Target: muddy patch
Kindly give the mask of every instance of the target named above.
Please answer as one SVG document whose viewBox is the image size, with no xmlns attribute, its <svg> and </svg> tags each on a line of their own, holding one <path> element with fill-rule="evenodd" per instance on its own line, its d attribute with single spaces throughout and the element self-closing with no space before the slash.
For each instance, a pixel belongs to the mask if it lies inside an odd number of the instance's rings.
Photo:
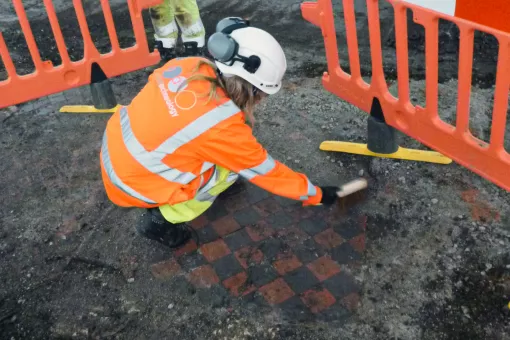
<svg viewBox="0 0 510 340">
<path fill-rule="evenodd" d="M 474 254 L 466 260 L 466 265 L 459 267 L 451 278 L 454 285 L 452 298 L 445 301 L 430 301 L 422 307 L 420 316 L 424 339 L 447 340 L 460 340 L 469 339 L 474 340 L 497 339 L 505 339 L 505 330 L 508 331 L 508 321 L 510 317 L 510 310 L 508 305 L 510 301 L 510 270 L 502 265 L 487 269 L 486 264 L 480 262 L 481 254 Z M 440 280 L 428 281 L 426 286 L 432 294 L 443 289 L 443 284 Z"/>
</svg>

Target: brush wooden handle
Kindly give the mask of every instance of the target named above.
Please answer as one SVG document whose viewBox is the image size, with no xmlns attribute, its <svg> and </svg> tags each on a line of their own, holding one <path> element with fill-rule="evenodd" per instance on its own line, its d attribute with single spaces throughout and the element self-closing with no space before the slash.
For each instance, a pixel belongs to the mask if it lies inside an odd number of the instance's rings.
<svg viewBox="0 0 510 340">
<path fill-rule="evenodd" d="M 367 180 L 365 179 L 357 179 L 341 186 L 340 191 L 337 192 L 338 197 L 345 197 L 351 194 L 367 188 L 368 184 Z"/>
</svg>

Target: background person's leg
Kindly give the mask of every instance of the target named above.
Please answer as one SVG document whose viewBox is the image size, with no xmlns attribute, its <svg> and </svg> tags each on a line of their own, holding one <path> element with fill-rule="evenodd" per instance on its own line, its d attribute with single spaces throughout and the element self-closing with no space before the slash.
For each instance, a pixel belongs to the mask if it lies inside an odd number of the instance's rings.
<svg viewBox="0 0 510 340">
<path fill-rule="evenodd" d="M 155 39 L 162 55 L 162 59 L 168 60 L 176 56 L 175 55 L 174 49 L 176 45 L 179 33 L 177 24 L 175 20 L 175 7 L 174 0 L 164 0 L 164 2 L 157 6 L 150 8 L 150 13 L 151 19 L 155 32 Z"/>
<path fill-rule="evenodd" d="M 200 53 L 205 44 L 205 29 L 201 19 L 199 9 L 196 0 L 171 0 L 175 2 L 175 16 L 180 28 L 182 32 L 182 38 L 187 54 L 190 55 Z"/>
</svg>

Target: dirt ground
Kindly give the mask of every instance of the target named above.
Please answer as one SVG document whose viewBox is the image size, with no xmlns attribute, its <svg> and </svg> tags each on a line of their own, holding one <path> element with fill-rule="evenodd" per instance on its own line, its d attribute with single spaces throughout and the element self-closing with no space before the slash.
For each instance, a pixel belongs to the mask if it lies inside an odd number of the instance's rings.
<svg viewBox="0 0 510 340">
<path fill-rule="evenodd" d="M 326 66 L 320 31 L 302 20 L 298 1 L 198 0 L 209 33 L 219 18 L 226 15 L 243 15 L 275 35 L 283 44 L 290 64 L 284 89 L 258 108 L 255 134 L 275 158 L 304 173 L 318 184 L 338 184 L 362 175 L 372 184 L 365 201 L 347 213 L 367 215 L 366 247 L 359 265 L 346 267 L 361 287 L 360 302 L 352 316 L 344 320 L 310 320 L 302 322 L 240 299 L 230 299 L 213 290 L 196 290 L 183 279 L 160 281 L 151 275 L 151 264 L 171 258 L 168 251 L 136 236 L 133 227 L 140 215 L 139 209 L 118 209 L 108 201 L 101 182 L 98 155 L 107 115 L 68 115 L 57 113 L 62 104 L 91 103 L 89 89 L 76 89 L 0 111 L 1 203 L 0 222 L 0 339 L 208 339 L 473 339 L 510 339 L 510 194 L 454 163 L 446 166 L 321 152 L 318 147 L 323 140 L 364 141 L 366 132 L 366 114 L 322 89 L 320 78 Z M 493 38 L 477 35 L 471 126 L 474 135 L 487 140 L 490 129 L 496 45 Z M 440 116 L 447 121 L 454 118 L 456 93 L 456 39 L 454 26 L 442 23 Z M 423 32 L 415 25 L 410 30 L 413 103 L 424 103 Z M 31 70 L 7 2 L 0 3 L 0 25 L 22 73 Z M 128 103 L 142 86 L 151 70 L 146 69 L 111 80 L 120 103 Z M 29 5 L 34 31 L 39 33 L 42 56 L 59 63 L 37 1 L 23 1 Z M 381 1 L 386 70 L 390 84 L 395 78 L 394 43 L 390 10 Z M 72 53 L 79 59 L 80 42 L 72 37 L 76 26 L 68 2 L 56 1 Z M 357 0 L 363 73 L 369 81 L 370 71 L 363 0 Z M 101 21 L 96 11 L 98 1 L 85 1 L 93 32 L 101 49 L 108 45 Z M 132 43 L 125 9 L 119 6 L 115 11 L 122 44 Z M 424 148 L 416 142 L 402 135 L 402 146 Z M 340 55 L 346 56 L 342 29 L 338 28 Z M 336 10 L 341 14 L 341 1 L 334 1 Z M 510 151 L 510 124 L 506 139 Z"/>
</svg>

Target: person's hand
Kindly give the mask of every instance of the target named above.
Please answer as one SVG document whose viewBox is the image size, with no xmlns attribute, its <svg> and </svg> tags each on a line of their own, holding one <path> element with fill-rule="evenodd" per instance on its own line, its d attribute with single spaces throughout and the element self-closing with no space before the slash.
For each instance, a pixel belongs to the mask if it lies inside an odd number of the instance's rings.
<svg viewBox="0 0 510 340">
<path fill-rule="evenodd" d="M 331 205 L 335 203 L 338 198 L 337 192 L 341 189 L 337 187 L 328 186 L 326 187 L 320 187 L 320 188 L 322 192 L 322 197 L 321 204 L 326 205 Z"/>
</svg>

